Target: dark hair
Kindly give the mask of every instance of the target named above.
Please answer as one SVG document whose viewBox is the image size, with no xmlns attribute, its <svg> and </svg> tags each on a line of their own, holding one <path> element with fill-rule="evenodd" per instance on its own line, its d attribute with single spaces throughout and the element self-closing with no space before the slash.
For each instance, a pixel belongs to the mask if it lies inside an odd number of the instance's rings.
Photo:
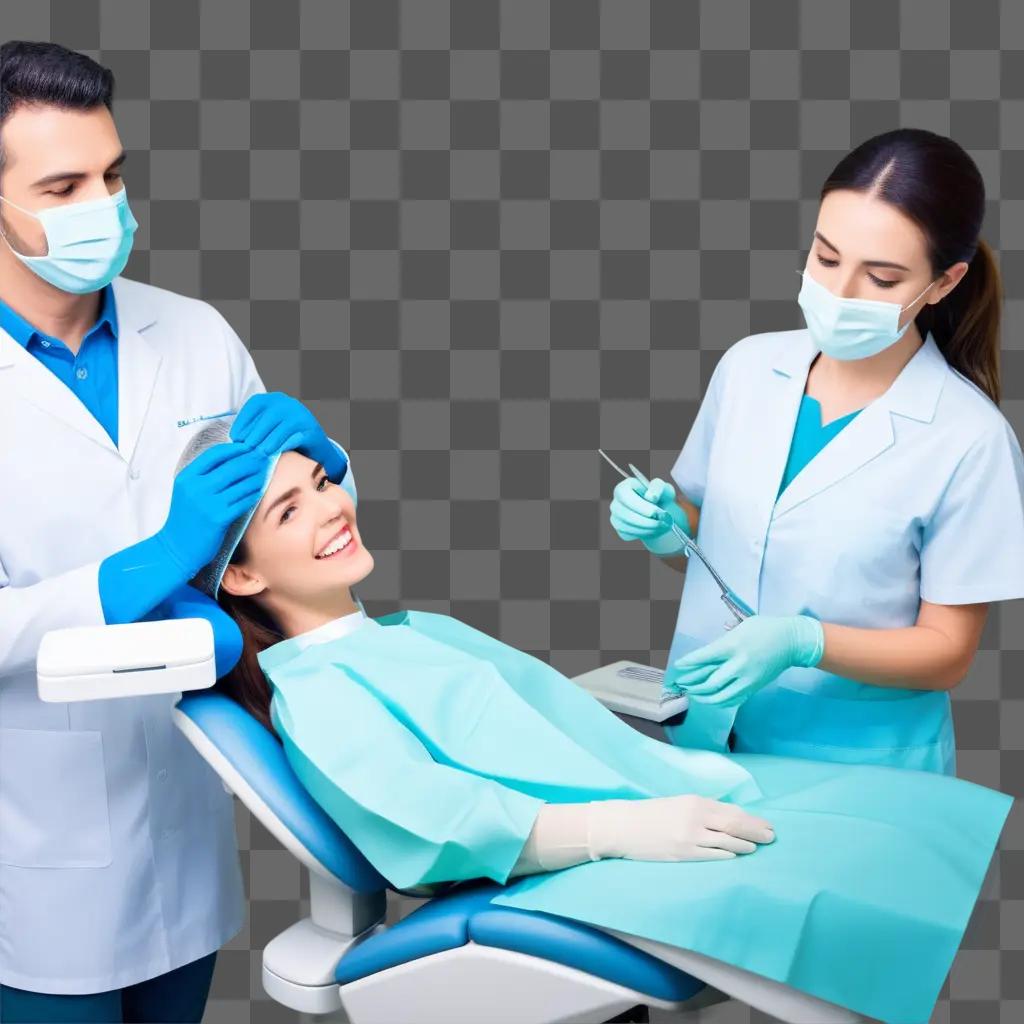
<svg viewBox="0 0 1024 1024">
<path fill-rule="evenodd" d="M 270 715 L 271 689 L 257 660 L 259 652 L 286 638 L 279 625 L 252 597 L 232 595 L 221 586 L 217 595 L 217 603 L 237 624 L 243 639 L 242 654 L 234 667 L 216 682 L 214 688 L 237 702 L 276 736 Z M 247 540 L 243 534 L 231 557 L 228 564 L 243 562 L 248 558 Z"/>
<path fill-rule="evenodd" d="M 901 128 L 867 139 L 840 161 L 822 187 L 821 197 L 838 188 L 874 194 L 898 209 L 918 225 L 926 238 L 933 279 L 957 262 L 968 262 L 968 270 L 954 288 L 938 303 L 925 303 L 914 320 L 923 338 L 931 331 L 948 364 L 986 393 L 997 405 L 1000 400 L 1000 327 L 1003 297 L 1000 273 L 989 245 L 979 236 L 985 212 L 984 182 L 976 164 L 963 148 L 951 138 L 924 129 Z"/>
<path fill-rule="evenodd" d="M 112 110 L 114 77 L 111 71 L 85 55 L 51 42 L 9 41 L 0 45 L 0 129 L 15 108 L 23 104 L 48 104 L 70 109 L 90 110 L 102 104 Z M 0 172 L 6 163 L 0 130 Z"/>
</svg>

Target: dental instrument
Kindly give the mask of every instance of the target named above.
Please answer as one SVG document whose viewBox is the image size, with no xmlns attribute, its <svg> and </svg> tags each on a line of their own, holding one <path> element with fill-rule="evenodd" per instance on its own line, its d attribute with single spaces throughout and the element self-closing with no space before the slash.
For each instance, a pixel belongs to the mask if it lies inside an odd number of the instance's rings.
<svg viewBox="0 0 1024 1024">
<path fill-rule="evenodd" d="M 724 581 L 711 564 L 694 540 L 678 527 L 666 512 L 662 512 L 660 516 L 684 546 L 684 552 L 688 558 L 691 553 L 696 555 L 711 575 L 721 592 L 721 598 L 737 621 L 726 625 L 727 630 L 755 613 Z M 600 447 L 597 452 L 624 478 L 629 480 L 631 476 L 615 463 Z M 637 479 L 645 488 L 650 486 L 650 481 L 630 462 L 630 468 L 633 478 Z"/>
</svg>

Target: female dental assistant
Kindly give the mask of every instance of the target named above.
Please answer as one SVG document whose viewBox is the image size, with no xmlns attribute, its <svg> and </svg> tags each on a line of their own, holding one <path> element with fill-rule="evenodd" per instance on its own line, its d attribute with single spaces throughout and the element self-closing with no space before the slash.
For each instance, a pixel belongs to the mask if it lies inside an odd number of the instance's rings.
<svg viewBox="0 0 1024 1024">
<path fill-rule="evenodd" d="M 687 691 L 690 707 L 670 738 L 683 745 L 955 773 L 955 748 L 949 691 L 964 678 L 979 642 L 989 603 L 1024 596 L 1024 466 L 1019 441 L 998 407 L 1000 280 L 988 246 L 978 236 L 984 212 L 983 182 L 972 159 L 951 139 L 923 130 L 901 129 L 870 139 L 841 160 L 823 188 L 814 237 L 797 298 L 808 327 L 748 336 L 723 353 L 671 476 L 680 493 L 665 481 L 622 481 L 615 489 L 610 520 L 622 539 L 636 539 L 687 574 L 665 677 L 667 688 Z M 665 512 L 697 541 L 725 581 L 757 614 L 727 630 L 730 615 L 711 576 L 697 559 L 680 557 L 681 546 L 665 525 Z"/>
<path fill-rule="evenodd" d="M 212 305 L 119 277 L 129 258 L 135 229 L 121 174 L 123 151 L 110 111 L 112 75 L 89 58 L 52 44 L 8 43 L 0 47 L 0 424 L 0 976 L 0 1021 L 200 1021 L 218 948 L 241 929 L 246 914 L 231 800 L 214 774 L 173 725 L 170 712 L 177 695 L 45 704 L 38 697 L 34 663 L 40 640 L 49 629 L 208 613 L 222 635 L 225 615 L 186 583 L 219 547 L 227 526 L 262 487 L 273 449 L 295 447 L 317 459 L 336 483 L 347 470 L 347 457 L 293 398 L 267 393 L 241 340 Z M 187 441 L 210 420 L 241 409 L 230 435 L 242 444 L 222 444 L 175 479 L 173 470 Z M 242 647 L 217 649 L 217 674 L 230 670 Z"/>
</svg>

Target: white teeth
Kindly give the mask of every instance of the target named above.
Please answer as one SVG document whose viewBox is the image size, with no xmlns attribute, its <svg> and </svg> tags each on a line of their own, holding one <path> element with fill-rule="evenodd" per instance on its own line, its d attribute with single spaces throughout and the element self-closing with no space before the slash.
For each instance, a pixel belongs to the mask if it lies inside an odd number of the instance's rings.
<svg viewBox="0 0 1024 1024">
<path fill-rule="evenodd" d="M 351 541 L 352 537 L 350 529 L 346 526 L 338 537 L 316 557 L 320 559 L 327 557 L 336 552 L 342 549 Z"/>
</svg>

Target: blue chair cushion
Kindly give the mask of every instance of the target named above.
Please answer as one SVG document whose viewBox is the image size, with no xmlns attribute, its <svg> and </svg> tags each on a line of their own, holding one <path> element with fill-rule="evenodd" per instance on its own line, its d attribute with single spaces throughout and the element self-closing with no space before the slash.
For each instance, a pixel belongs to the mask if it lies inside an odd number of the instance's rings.
<svg viewBox="0 0 1024 1024">
<path fill-rule="evenodd" d="M 208 690 L 186 693 L 175 706 L 203 732 L 304 847 L 330 872 L 354 891 L 371 892 L 387 888 L 388 884 L 299 782 L 287 760 L 283 746 L 273 733 L 236 702 L 223 693 Z"/>
<path fill-rule="evenodd" d="M 660 1000 L 685 1001 L 704 987 L 704 983 L 613 936 L 578 922 L 543 913 L 491 905 L 491 899 L 503 891 L 503 887 L 487 881 L 460 888 L 423 906 L 387 930 L 371 936 L 349 949 L 338 963 L 334 979 L 343 985 L 416 959 L 465 945 L 468 941 L 530 955 L 577 969 Z"/>
<path fill-rule="evenodd" d="M 469 926 L 469 935 L 474 942 L 530 955 L 576 969 L 655 998 L 671 1001 L 684 1001 L 705 987 L 703 982 L 616 937 L 577 921 L 540 912 L 501 906 L 490 906 L 473 914 Z"/>
<path fill-rule="evenodd" d="M 338 963 L 334 977 L 341 985 L 419 958 L 465 945 L 468 940 L 468 921 L 473 912 L 487 905 L 499 889 L 493 883 L 484 882 L 458 887 L 449 894 L 430 901 L 384 931 L 371 936 L 349 948 Z"/>
</svg>

